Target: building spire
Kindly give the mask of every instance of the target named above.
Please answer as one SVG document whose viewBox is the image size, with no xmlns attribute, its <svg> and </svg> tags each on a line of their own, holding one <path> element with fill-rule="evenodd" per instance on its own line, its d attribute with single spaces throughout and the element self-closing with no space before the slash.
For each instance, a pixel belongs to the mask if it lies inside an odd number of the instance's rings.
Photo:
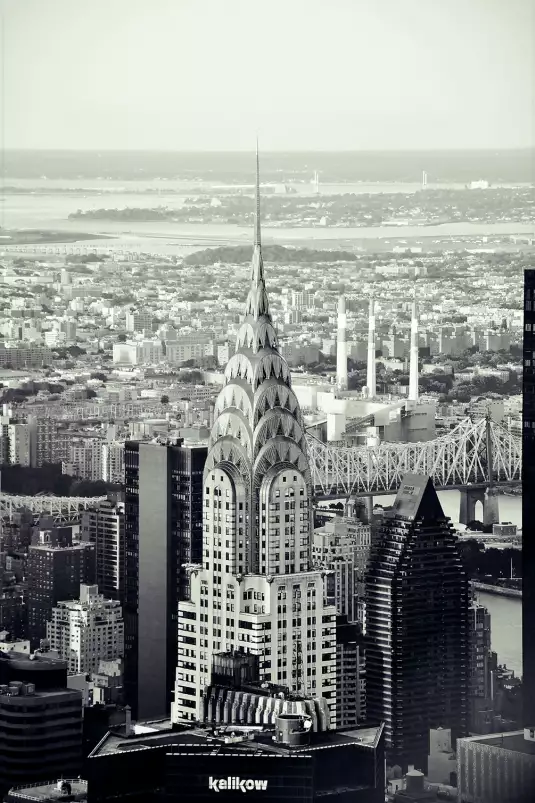
<svg viewBox="0 0 535 803">
<path fill-rule="evenodd" d="M 256 153 L 256 198 L 255 219 L 254 246 L 251 270 L 251 283 L 246 305 L 246 315 L 251 315 L 257 320 L 262 316 L 269 316 L 269 305 L 265 286 L 263 260 L 262 256 L 261 243 L 260 202 L 260 181 L 259 158 L 258 140 L 257 138 Z"/>
<path fill-rule="evenodd" d="M 255 224 L 255 239 L 254 243 L 255 247 L 261 248 L 261 239 L 260 194 L 260 179 L 259 156 L 258 135 L 256 141 L 256 201 Z"/>
</svg>

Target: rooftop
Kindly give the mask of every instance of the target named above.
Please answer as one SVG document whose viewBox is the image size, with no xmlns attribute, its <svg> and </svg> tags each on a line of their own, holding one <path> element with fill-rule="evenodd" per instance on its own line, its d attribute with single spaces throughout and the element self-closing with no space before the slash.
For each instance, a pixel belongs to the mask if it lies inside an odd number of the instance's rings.
<svg viewBox="0 0 535 803">
<path fill-rule="evenodd" d="M 218 727 L 218 734 L 214 736 L 214 727 L 177 728 L 173 730 L 169 719 L 134 725 L 134 733 L 128 737 L 123 729 L 111 731 L 106 735 L 90 754 L 90 758 L 110 755 L 134 750 L 178 746 L 203 746 L 208 744 L 232 747 L 238 749 L 274 753 L 284 755 L 290 753 L 309 753 L 322 749 L 345 745 L 352 745 L 372 749 L 376 747 L 382 732 L 382 726 L 315 733 L 310 733 L 310 744 L 293 747 L 273 741 L 273 730 L 264 730 L 252 727 L 229 726 L 225 728 Z M 249 735 L 242 741 L 226 742 L 231 733 Z"/>
<path fill-rule="evenodd" d="M 49 801 L 63 800 L 67 797 L 62 790 L 60 784 L 63 783 L 68 783 L 71 789 L 69 800 L 84 801 L 87 797 L 87 781 L 79 779 L 61 779 L 61 782 L 55 781 L 38 783 L 14 788 L 9 791 L 8 799 L 22 798 L 25 800 L 42 801 L 40 802 Z"/>
<path fill-rule="evenodd" d="M 477 742 L 492 747 L 522 754 L 535 756 L 535 741 L 524 739 L 524 731 L 515 731 L 482 736 L 471 737 L 461 740 L 463 742 Z"/>
</svg>

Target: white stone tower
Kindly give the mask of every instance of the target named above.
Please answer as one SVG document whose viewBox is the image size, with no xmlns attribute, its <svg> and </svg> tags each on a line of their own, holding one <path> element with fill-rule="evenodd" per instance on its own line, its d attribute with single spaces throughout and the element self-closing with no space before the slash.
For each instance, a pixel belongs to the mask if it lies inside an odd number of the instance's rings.
<svg viewBox="0 0 535 803">
<path fill-rule="evenodd" d="M 213 655 L 242 649 L 258 657 L 261 681 L 284 685 L 293 692 L 327 700 L 331 725 L 336 720 L 336 608 L 324 604 L 324 574 L 311 568 L 312 487 L 303 420 L 286 361 L 280 355 L 266 290 L 261 244 L 259 175 L 257 150 L 256 224 L 250 283 L 243 320 L 238 333 L 235 352 L 226 366 L 224 386 L 217 400 L 203 482 L 203 564 L 188 567 L 190 579 L 190 600 L 179 604 L 179 649 L 172 718 L 175 722 L 202 719 L 204 690 L 210 684 Z"/>
</svg>

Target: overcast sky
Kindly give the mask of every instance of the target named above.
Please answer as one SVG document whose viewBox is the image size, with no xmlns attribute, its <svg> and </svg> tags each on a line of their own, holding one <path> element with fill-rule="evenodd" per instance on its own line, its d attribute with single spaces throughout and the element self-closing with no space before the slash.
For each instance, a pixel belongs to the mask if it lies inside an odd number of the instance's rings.
<svg viewBox="0 0 535 803">
<path fill-rule="evenodd" d="M 0 0 L 4 21 L 5 145 L 9 148 L 202 150 L 249 150 L 257 130 L 264 150 L 510 148 L 534 145 L 535 89 L 535 3 L 531 0 Z"/>
</svg>

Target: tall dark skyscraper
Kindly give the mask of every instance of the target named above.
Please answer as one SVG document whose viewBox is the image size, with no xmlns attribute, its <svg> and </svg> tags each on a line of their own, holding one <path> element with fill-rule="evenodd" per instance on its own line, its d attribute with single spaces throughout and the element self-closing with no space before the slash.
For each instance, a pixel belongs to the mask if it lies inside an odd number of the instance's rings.
<svg viewBox="0 0 535 803">
<path fill-rule="evenodd" d="M 98 507 L 84 512 L 82 519 L 82 531 L 84 539 L 95 545 L 96 574 L 95 580 L 101 594 L 108 599 L 122 600 L 124 593 L 125 555 L 124 532 L 124 503 L 105 500 Z"/>
<path fill-rule="evenodd" d="M 125 448 L 125 587 L 123 605 L 125 624 L 125 692 L 134 716 L 139 719 L 157 718 L 169 715 L 177 659 L 178 641 L 178 605 L 187 593 L 189 576 L 181 567 L 202 560 L 202 475 L 207 452 L 206 447 L 184 445 L 180 441 L 173 445 L 127 442 Z"/>
<path fill-rule="evenodd" d="M 407 475 L 402 483 L 392 510 L 386 513 L 374 544 L 366 578 L 366 616 L 369 645 L 367 651 L 367 717 L 372 722 L 384 721 L 388 763 L 401 765 L 404 770 L 410 763 L 425 772 L 429 748 L 429 730 L 436 727 L 451 728 L 453 738 L 466 735 L 469 675 L 468 618 L 469 594 L 468 583 L 451 525 L 444 514 L 430 478 L 418 475 Z"/>
<path fill-rule="evenodd" d="M 522 561 L 523 662 L 523 683 L 524 729 L 535 731 L 535 542 L 532 528 L 535 521 L 535 269 L 525 270 L 524 285 L 524 332 L 523 355 L 523 402 L 522 513 L 523 526 Z"/>
<path fill-rule="evenodd" d="M 95 577 L 95 554 L 94 545 L 89 543 L 72 543 L 72 531 L 71 527 L 55 528 L 50 521 L 44 521 L 34 532 L 28 554 L 27 574 L 28 580 L 28 635 L 33 649 L 38 648 L 41 640 L 46 638 L 46 624 L 51 618 L 53 608 L 59 601 L 78 599 L 81 584 L 93 584 Z"/>
</svg>

